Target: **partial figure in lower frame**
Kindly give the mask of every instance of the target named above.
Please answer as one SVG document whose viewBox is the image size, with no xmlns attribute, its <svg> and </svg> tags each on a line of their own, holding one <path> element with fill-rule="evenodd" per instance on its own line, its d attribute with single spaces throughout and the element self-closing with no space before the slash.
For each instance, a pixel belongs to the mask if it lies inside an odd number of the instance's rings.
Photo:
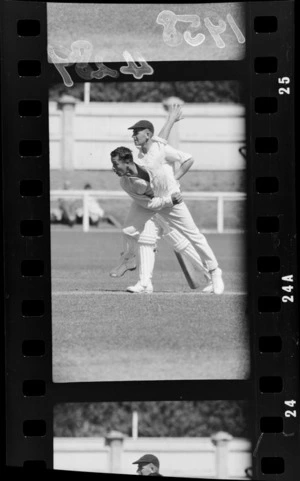
<svg viewBox="0 0 300 481">
<path fill-rule="evenodd" d="M 136 464 L 138 465 L 137 470 L 137 474 L 141 476 L 163 476 L 161 475 L 163 474 L 159 473 L 159 469 L 160 465 L 159 460 L 155 455 L 151 454 L 145 454 L 140 458 L 136 461 L 131 464 Z"/>
</svg>

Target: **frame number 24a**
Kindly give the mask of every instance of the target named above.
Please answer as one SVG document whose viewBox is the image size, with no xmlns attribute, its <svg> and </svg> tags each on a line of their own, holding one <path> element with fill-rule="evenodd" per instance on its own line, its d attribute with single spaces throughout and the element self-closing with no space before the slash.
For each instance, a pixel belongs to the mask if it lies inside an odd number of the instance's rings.
<svg viewBox="0 0 300 481">
<path fill-rule="evenodd" d="M 286 303 L 287 302 L 294 302 L 294 296 L 290 293 L 292 293 L 294 288 L 292 284 L 293 282 L 293 275 L 289 275 L 287 276 L 283 276 L 281 280 L 287 282 L 287 284 L 282 286 L 282 290 L 289 294 L 290 295 L 283 295 L 282 298 L 282 302 Z"/>
</svg>

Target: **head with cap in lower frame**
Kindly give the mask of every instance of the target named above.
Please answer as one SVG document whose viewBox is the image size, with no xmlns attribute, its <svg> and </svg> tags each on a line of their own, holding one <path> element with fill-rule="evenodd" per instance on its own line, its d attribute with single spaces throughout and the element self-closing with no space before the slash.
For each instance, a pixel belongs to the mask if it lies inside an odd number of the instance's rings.
<svg viewBox="0 0 300 481">
<path fill-rule="evenodd" d="M 133 463 L 138 465 L 137 472 L 139 475 L 144 476 L 148 476 L 159 475 L 159 468 L 160 464 L 158 459 L 155 455 L 151 454 L 146 454 Z"/>
<path fill-rule="evenodd" d="M 129 130 L 133 130 L 133 135 L 132 135 L 134 142 L 134 144 L 138 147 L 144 147 L 151 142 L 152 137 L 154 133 L 154 127 L 152 123 L 150 121 L 146 120 L 141 120 L 136 123 L 127 129 Z"/>
</svg>

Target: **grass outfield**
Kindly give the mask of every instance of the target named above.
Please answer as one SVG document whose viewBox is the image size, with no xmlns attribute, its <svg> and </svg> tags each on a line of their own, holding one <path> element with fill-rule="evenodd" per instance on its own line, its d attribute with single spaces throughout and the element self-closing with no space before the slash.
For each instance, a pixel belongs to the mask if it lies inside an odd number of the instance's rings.
<svg viewBox="0 0 300 481">
<path fill-rule="evenodd" d="M 111 231 L 84 233 L 76 230 L 52 230 L 52 304 L 53 326 L 53 377 L 55 382 L 187 379 L 246 379 L 249 375 L 249 362 L 248 330 L 246 314 L 245 273 L 243 262 L 244 237 L 240 235 L 211 235 L 207 237 L 218 258 L 223 271 L 226 289 L 224 295 L 220 296 L 202 294 L 189 288 L 173 253 L 165 243 L 160 242 L 153 279 L 155 292 L 151 295 L 133 295 L 125 292 L 127 286 L 136 282 L 138 272 L 132 272 L 119 279 L 110 278 L 108 273 L 118 258 L 121 246 L 120 233 Z"/>
</svg>

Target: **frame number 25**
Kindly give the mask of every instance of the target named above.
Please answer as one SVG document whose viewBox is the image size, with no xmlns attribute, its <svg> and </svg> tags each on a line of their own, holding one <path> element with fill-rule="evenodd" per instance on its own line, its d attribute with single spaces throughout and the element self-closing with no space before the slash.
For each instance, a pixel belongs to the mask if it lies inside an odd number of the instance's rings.
<svg viewBox="0 0 300 481">
<path fill-rule="evenodd" d="M 290 87 L 280 87 L 278 90 L 279 95 L 283 95 L 285 94 L 289 95 L 290 93 Z M 279 84 L 283 84 L 287 85 L 290 84 L 290 78 L 288 77 L 281 77 L 283 78 L 278 78 L 278 82 Z"/>
</svg>

